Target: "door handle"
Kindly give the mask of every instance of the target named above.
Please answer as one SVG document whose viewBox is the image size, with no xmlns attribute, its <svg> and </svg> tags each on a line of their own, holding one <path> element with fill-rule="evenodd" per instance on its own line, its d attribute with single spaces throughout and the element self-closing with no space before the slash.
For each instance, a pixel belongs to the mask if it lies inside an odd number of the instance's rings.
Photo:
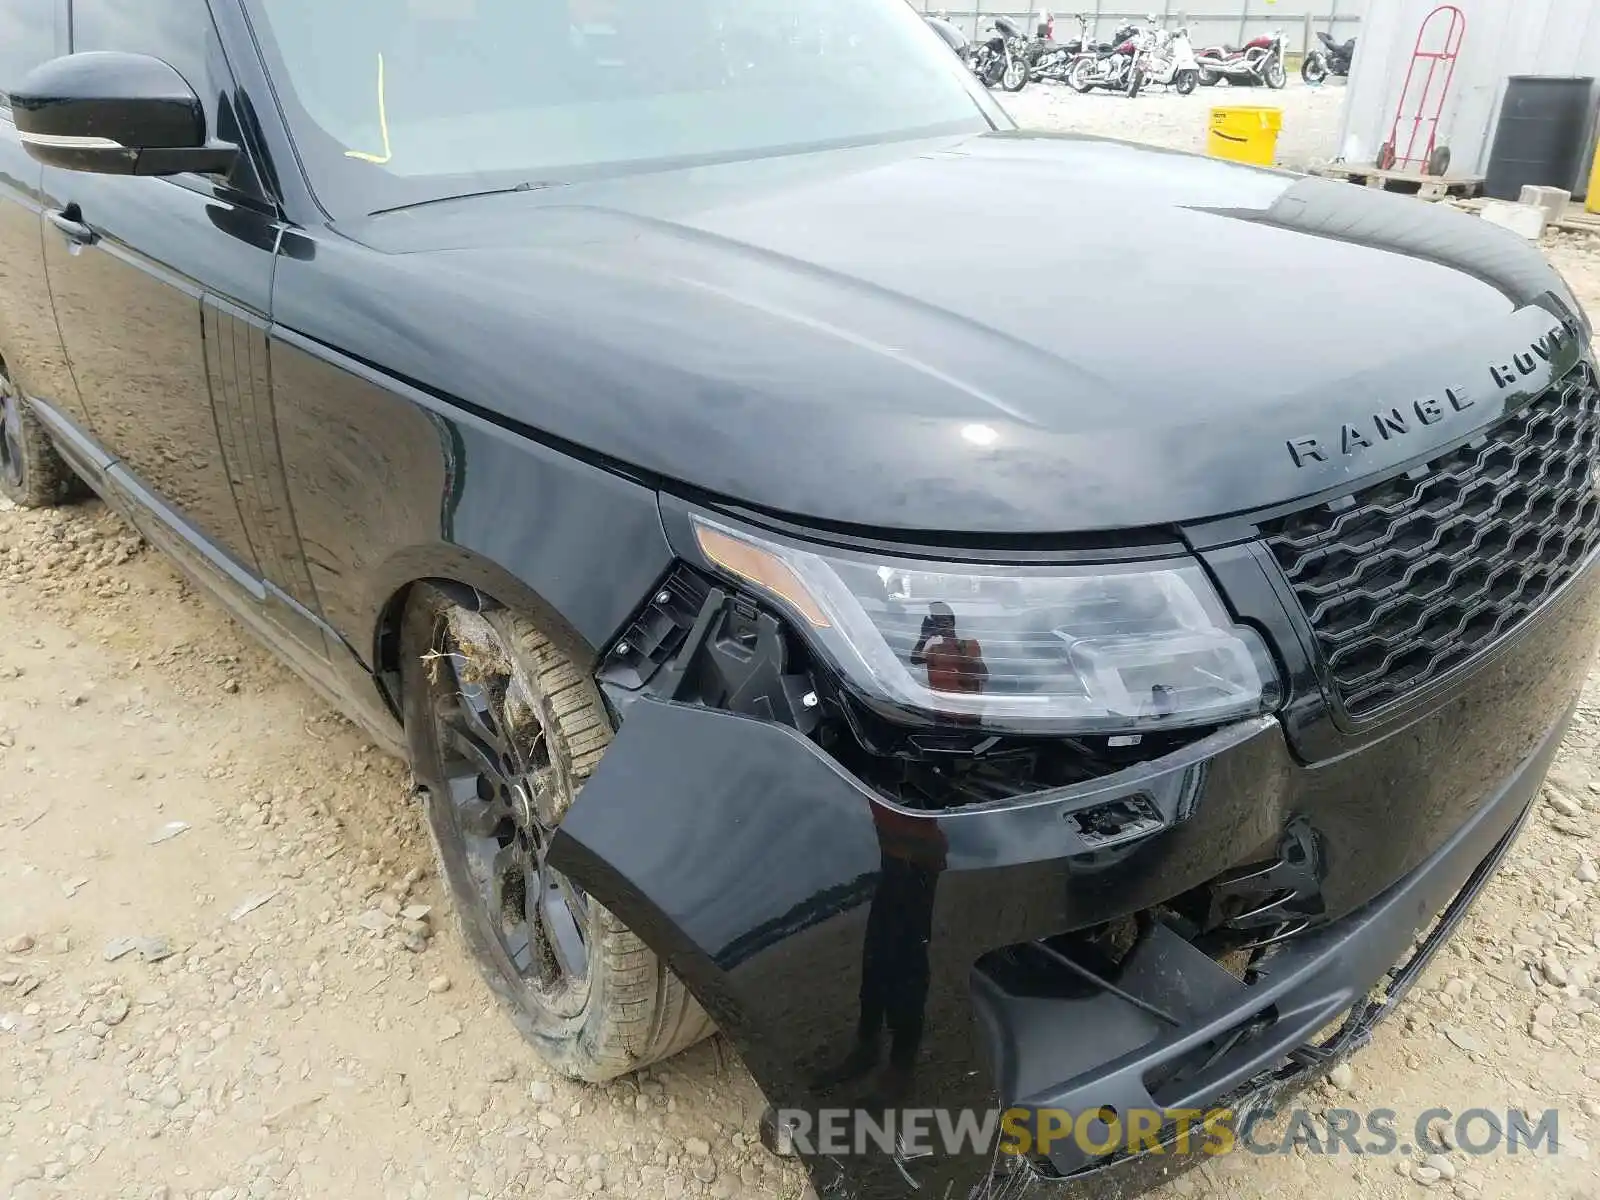
<svg viewBox="0 0 1600 1200">
<path fill-rule="evenodd" d="M 98 234 L 81 220 L 81 213 L 75 203 L 62 210 L 46 210 L 45 217 L 70 243 L 79 246 L 93 245 L 98 239 Z"/>
</svg>

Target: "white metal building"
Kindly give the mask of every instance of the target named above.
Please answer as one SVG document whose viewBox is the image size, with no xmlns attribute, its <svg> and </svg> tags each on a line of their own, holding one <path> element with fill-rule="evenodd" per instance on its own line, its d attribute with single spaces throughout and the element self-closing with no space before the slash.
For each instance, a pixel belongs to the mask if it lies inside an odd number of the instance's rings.
<svg viewBox="0 0 1600 1200">
<path fill-rule="evenodd" d="M 1451 174 L 1482 174 L 1486 169 L 1508 75 L 1600 76 L 1600 3 L 1595 0 L 1454 0 L 1466 19 L 1466 28 L 1439 126 L 1439 143 L 1451 147 Z M 1359 34 L 1358 50 L 1349 86 L 1339 146 L 1329 149 L 1349 162 L 1371 163 L 1389 138 L 1419 30 L 1426 15 L 1437 6 L 1439 0 L 1370 0 Z"/>
</svg>

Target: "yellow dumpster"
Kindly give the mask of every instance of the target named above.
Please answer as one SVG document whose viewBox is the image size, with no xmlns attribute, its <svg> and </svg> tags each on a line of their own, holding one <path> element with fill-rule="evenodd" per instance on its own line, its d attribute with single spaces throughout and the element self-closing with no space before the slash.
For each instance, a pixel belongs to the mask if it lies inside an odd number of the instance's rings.
<svg viewBox="0 0 1600 1200">
<path fill-rule="evenodd" d="M 1212 108 L 1207 151 L 1212 156 L 1247 163 L 1270 166 L 1274 162 L 1276 145 L 1282 122 L 1282 110 L 1272 107 L 1237 106 Z"/>
<path fill-rule="evenodd" d="M 1586 210 L 1591 213 L 1600 213 L 1600 143 L 1597 143 L 1594 161 L 1588 183 L 1585 204 Z"/>
</svg>

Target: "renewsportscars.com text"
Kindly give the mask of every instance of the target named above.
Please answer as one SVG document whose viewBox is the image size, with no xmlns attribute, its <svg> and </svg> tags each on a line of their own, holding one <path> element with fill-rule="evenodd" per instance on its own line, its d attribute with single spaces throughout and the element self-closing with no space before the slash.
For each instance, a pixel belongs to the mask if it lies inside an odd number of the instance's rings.
<svg viewBox="0 0 1600 1200">
<path fill-rule="evenodd" d="M 875 1112 L 845 1109 L 778 1111 L 779 1138 L 801 1154 L 839 1155 L 893 1153 L 910 1158 L 933 1154 L 1046 1154 L 1069 1145 L 1091 1156 L 1131 1153 L 1224 1155 L 1239 1150 L 1260 1155 L 1288 1154 L 1300 1147 L 1313 1154 L 1373 1156 L 1442 1152 L 1452 1147 L 1470 1155 L 1560 1152 L 1558 1111 L 1550 1108 L 1532 1117 L 1517 1109 L 1502 1113 L 1480 1107 L 1456 1112 L 1443 1107 L 1425 1110 L 1408 1122 L 1392 1109 L 1326 1109 L 1317 1114 L 1298 1108 L 1281 1114 L 1264 1108 L 1239 1115 L 1230 1109 L 1109 1110 L 988 1110 L 906 1109 Z"/>
</svg>

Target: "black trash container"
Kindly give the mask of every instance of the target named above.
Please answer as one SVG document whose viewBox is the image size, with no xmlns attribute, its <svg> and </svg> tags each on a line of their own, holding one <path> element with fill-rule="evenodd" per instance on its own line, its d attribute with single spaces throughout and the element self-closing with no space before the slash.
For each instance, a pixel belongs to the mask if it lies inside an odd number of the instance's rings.
<svg viewBox="0 0 1600 1200">
<path fill-rule="evenodd" d="M 1515 76 L 1509 78 L 1483 185 L 1485 193 L 1493 198 L 1517 200 L 1524 185 L 1541 185 L 1572 189 L 1577 185 L 1582 166 L 1591 109 L 1593 77 Z"/>
</svg>

